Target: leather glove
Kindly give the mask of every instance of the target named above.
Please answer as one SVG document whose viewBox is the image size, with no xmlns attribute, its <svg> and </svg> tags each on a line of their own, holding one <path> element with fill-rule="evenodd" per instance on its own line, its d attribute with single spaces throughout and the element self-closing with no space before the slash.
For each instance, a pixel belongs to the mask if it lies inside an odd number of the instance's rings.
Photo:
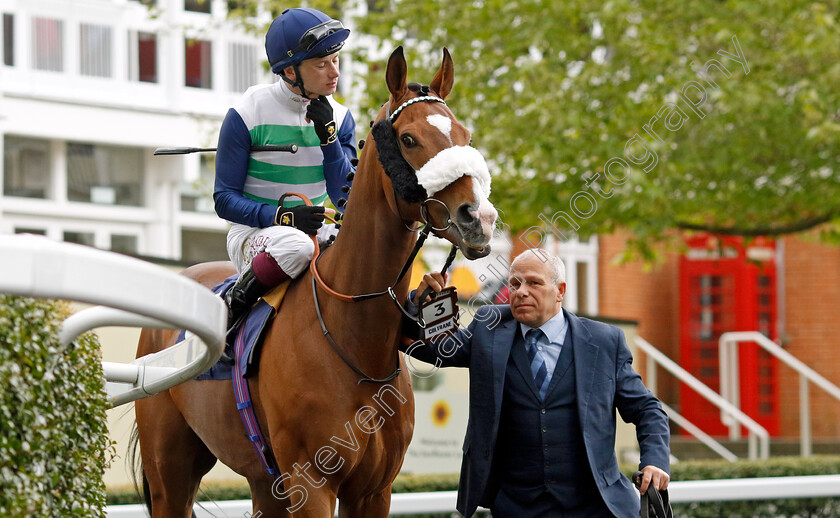
<svg viewBox="0 0 840 518">
<path fill-rule="evenodd" d="M 307 108 L 306 117 L 313 122 L 314 129 L 323 147 L 336 141 L 337 135 L 336 124 L 333 117 L 333 110 L 328 99 L 322 95 L 316 99 L 312 99 Z"/>
<path fill-rule="evenodd" d="M 294 227 L 310 235 L 315 235 L 322 225 L 325 218 L 324 214 L 325 210 L 323 206 L 311 206 L 302 205 L 293 207 L 278 207 L 275 217 L 275 225 Z"/>
</svg>

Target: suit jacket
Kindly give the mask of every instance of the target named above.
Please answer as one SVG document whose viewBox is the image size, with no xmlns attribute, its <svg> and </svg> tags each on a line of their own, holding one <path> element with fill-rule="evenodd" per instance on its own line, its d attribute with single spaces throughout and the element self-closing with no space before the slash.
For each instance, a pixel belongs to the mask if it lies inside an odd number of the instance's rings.
<svg viewBox="0 0 840 518">
<path fill-rule="evenodd" d="M 639 501 L 628 479 L 621 475 L 615 455 L 615 411 L 616 407 L 624 421 L 634 423 L 641 452 L 640 467 L 652 465 L 669 472 L 669 445 L 670 433 L 668 419 L 659 402 L 642 383 L 641 378 L 632 368 L 632 357 L 622 332 L 618 327 L 578 317 L 563 309 L 568 320 L 573 350 L 579 418 L 591 472 L 603 500 L 616 516 L 637 517 L 639 510 Z M 518 324 L 507 305 L 488 305 L 479 309 L 468 328 L 436 343 L 415 343 L 404 351 L 411 356 L 441 367 L 469 367 L 470 383 L 469 420 L 464 445 L 457 508 L 464 516 L 471 516 L 479 505 L 490 507 L 498 489 L 498 473 L 493 473 L 493 456 L 496 449 L 506 370 Z"/>
</svg>

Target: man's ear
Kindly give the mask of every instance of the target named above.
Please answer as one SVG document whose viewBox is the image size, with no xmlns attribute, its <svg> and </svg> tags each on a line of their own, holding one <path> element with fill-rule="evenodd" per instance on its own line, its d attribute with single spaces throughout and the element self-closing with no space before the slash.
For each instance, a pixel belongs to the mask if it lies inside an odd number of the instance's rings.
<svg viewBox="0 0 840 518">
<path fill-rule="evenodd" d="M 296 80 L 296 76 L 295 71 L 293 66 L 289 66 L 289 67 L 284 68 L 283 73 L 287 78 L 293 82 Z"/>
<path fill-rule="evenodd" d="M 557 285 L 559 293 L 558 298 L 558 302 L 562 302 L 563 299 L 565 295 L 566 289 L 566 282 L 562 282 Z"/>
</svg>

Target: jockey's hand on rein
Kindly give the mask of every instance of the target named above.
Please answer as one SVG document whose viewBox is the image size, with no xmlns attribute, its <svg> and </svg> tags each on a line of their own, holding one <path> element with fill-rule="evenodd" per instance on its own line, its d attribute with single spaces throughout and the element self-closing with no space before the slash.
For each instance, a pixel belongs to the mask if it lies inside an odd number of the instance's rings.
<svg viewBox="0 0 840 518">
<path fill-rule="evenodd" d="M 316 133 L 320 140 L 321 145 L 324 146 L 336 141 L 337 137 L 336 125 L 334 119 L 332 106 L 330 105 L 329 101 L 325 96 L 321 95 L 316 99 L 312 99 L 307 108 L 306 117 L 312 121 Z"/>
<path fill-rule="evenodd" d="M 294 227 L 310 235 L 315 235 L 322 225 L 325 218 L 325 208 L 322 206 L 311 206 L 302 205 L 293 207 L 279 207 L 275 216 L 275 225 Z"/>
</svg>

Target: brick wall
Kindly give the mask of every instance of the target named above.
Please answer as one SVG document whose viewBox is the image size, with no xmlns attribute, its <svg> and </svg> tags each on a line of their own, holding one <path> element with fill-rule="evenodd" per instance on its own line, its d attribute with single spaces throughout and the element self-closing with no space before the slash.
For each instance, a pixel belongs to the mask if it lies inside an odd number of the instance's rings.
<svg viewBox="0 0 840 518">
<path fill-rule="evenodd" d="M 785 333 L 783 337 L 788 351 L 836 385 L 840 386 L 840 247 L 819 243 L 808 237 L 784 238 L 784 260 Z M 840 403 L 812 384 L 811 399 L 812 429 L 814 438 L 828 438 L 836 440 L 840 438 Z M 799 376 L 791 369 L 781 365 L 779 369 L 781 425 L 782 436 L 799 436 Z"/>
<path fill-rule="evenodd" d="M 637 334 L 677 362 L 679 358 L 679 266 L 676 253 L 663 251 L 663 263 L 646 268 L 640 263 L 616 264 L 616 259 L 624 251 L 627 234 L 618 233 L 599 237 L 599 312 L 601 316 L 638 321 Z M 658 372 L 658 397 L 670 405 L 678 408 L 678 385 L 673 376 L 660 368 Z M 634 359 L 634 368 L 645 377 L 644 355 L 640 353 Z"/>
</svg>

